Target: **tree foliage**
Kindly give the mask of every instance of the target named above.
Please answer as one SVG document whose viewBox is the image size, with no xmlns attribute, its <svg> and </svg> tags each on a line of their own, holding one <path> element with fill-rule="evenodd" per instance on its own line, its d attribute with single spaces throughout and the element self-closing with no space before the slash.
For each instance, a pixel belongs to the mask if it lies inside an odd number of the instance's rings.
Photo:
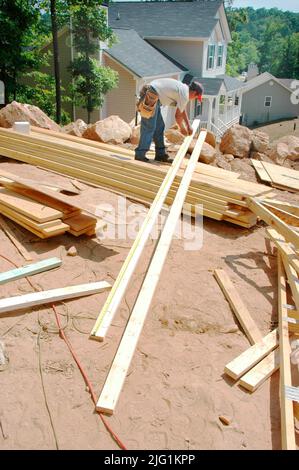
<svg viewBox="0 0 299 470">
<path fill-rule="evenodd" d="M 39 49 L 43 41 L 39 10 L 36 8 L 35 1 L 31 0 L 0 0 L 0 78 L 5 84 L 5 102 L 8 103 L 11 98 L 16 98 L 17 89 L 19 78 L 27 72 L 33 69 L 37 69 L 44 63 L 46 58 L 40 54 Z"/>
<path fill-rule="evenodd" d="M 106 10 L 100 7 L 102 1 L 94 0 L 88 0 L 83 2 L 75 1 L 70 1 L 72 24 L 73 41 L 77 56 L 73 61 L 70 67 L 73 78 L 73 97 L 76 104 L 80 105 L 88 111 L 88 122 L 90 122 L 91 113 L 98 107 L 103 105 L 104 95 L 111 89 L 117 85 L 118 76 L 117 73 L 108 67 L 99 66 L 97 59 L 100 53 L 100 41 L 106 42 L 111 46 L 115 40 L 115 36 L 107 23 L 107 17 Z"/>
<path fill-rule="evenodd" d="M 284 12 L 276 8 L 268 9 L 262 8 L 258 9 L 248 8 L 232 8 L 230 5 L 227 9 L 228 20 L 233 33 L 233 43 L 229 45 L 228 51 L 227 72 L 232 75 L 237 75 L 247 69 L 248 65 L 252 62 L 258 65 L 260 72 L 267 71 L 281 78 L 299 78 L 299 13 L 290 12 L 288 11 Z"/>
</svg>

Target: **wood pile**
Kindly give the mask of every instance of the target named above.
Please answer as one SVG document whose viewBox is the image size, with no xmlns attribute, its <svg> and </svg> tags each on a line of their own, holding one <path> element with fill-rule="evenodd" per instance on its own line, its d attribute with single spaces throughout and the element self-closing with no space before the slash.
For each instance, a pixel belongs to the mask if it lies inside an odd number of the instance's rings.
<svg viewBox="0 0 299 470">
<path fill-rule="evenodd" d="M 141 202 L 151 204 L 155 197 L 167 172 L 168 165 L 156 163 L 149 164 L 135 161 L 133 152 L 129 150 L 115 146 L 92 141 L 60 133 L 33 128 L 30 135 L 19 134 L 10 129 L 0 129 L 0 155 L 8 157 L 55 171 L 88 183 L 92 183 L 101 187 Z M 256 224 L 257 218 L 247 207 L 246 197 L 260 197 L 266 195 L 273 195 L 269 187 L 237 179 L 239 175 L 208 165 L 198 164 L 185 201 L 190 208 L 184 207 L 184 211 L 193 215 L 200 214 L 218 220 L 224 220 L 248 228 Z M 182 169 L 176 177 L 166 200 L 166 204 L 171 205 L 182 178 Z"/>
<path fill-rule="evenodd" d="M 292 192 L 299 192 L 299 177 L 298 170 L 291 169 L 286 167 L 252 159 L 252 163 L 261 181 L 268 183 L 273 187 L 280 189 L 285 190 Z"/>
<path fill-rule="evenodd" d="M 258 201 L 252 200 L 247 202 L 253 211 L 270 226 L 266 231 L 267 236 L 276 248 L 277 256 L 278 296 L 278 327 L 263 338 L 262 336 L 227 275 L 216 270 L 215 275 L 252 346 L 225 366 L 225 373 L 247 390 L 254 393 L 276 370 L 280 369 L 280 397 L 282 449 L 296 450 L 294 418 L 299 419 L 299 322 L 299 234 L 296 229 L 297 218 L 299 217 L 299 207 L 273 200 Z"/>
<path fill-rule="evenodd" d="M 83 214 L 79 208 L 66 202 L 64 196 L 51 190 L 41 189 L 36 185 L 34 187 L 25 180 L 9 173 L 0 170 L 0 209 L 0 213 L 41 238 L 48 238 L 68 232 L 75 236 L 79 236 L 85 234 L 90 235 L 94 234 L 97 221 L 95 217 Z"/>
</svg>

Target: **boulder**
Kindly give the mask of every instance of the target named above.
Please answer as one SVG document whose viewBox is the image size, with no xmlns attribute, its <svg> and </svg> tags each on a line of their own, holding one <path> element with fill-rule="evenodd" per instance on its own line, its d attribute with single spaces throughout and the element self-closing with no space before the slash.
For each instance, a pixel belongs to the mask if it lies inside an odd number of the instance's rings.
<svg viewBox="0 0 299 470">
<path fill-rule="evenodd" d="M 288 146 L 288 153 L 289 151 L 287 158 L 290 160 L 295 161 L 299 160 L 299 137 L 297 137 L 292 135 L 288 135 L 279 139 L 274 143 L 282 143 Z"/>
<path fill-rule="evenodd" d="M 132 133 L 132 129 L 129 124 L 124 121 L 118 116 L 112 115 L 105 119 L 89 126 L 88 127 L 83 134 L 83 137 L 88 139 L 95 140 L 101 142 L 115 144 L 121 144 L 129 140 Z"/>
<path fill-rule="evenodd" d="M 242 158 L 248 158 L 250 153 L 251 143 L 252 145 L 252 132 L 246 127 L 237 124 L 226 131 L 222 138 L 220 146 L 220 151 L 225 154 L 231 154 L 237 157 Z"/>
<path fill-rule="evenodd" d="M 16 121 L 26 121 L 34 126 L 59 132 L 62 129 L 58 125 L 45 114 L 42 110 L 35 106 L 26 104 L 22 104 L 14 101 L 10 104 L 9 104 L 0 110 L 0 127 L 9 128 L 13 126 Z"/>
<path fill-rule="evenodd" d="M 140 136 L 140 125 L 136 126 L 135 125 L 132 129 L 132 134 L 130 139 L 130 143 L 134 145 L 138 145 L 139 144 Z"/>
<path fill-rule="evenodd" d="M 199 157 L 198 161 L 203 163 L 210 164 L 214 162 L 216 158 L 216 151 L 212 146 L 205 142 L 204 142 L 201 153 Z"/>
<path fill-rule="evenodd" d="M 240 174 L 240 179 L 242 179 L 253 182 L 258 182 L 255 169 L 253 167 L 249 158 L 243 159 L 237 159 L 239 158 L 235 159 L 231 163 L 231 167 L 232 171 L 234 171 Z"/>
<path fill-rule="evenodd" d="M 165 131 L 165 136 L 170 143 L 177 144 L 181 144 L 183 143 L 186 136 L 183 135 L 178 128 L 174 127 L 172 127 Z"/>
<path fill-rule="evenodd" d="M 269 135 L 264 132 L 258 130 L 254 130 L 253 132 L 252 130 L 252 150 L 256 152 L 263 153 L 268 149 L 270 141 Z"/>
<path fill-rule="evenodd" d="M 83 133 L 84 133 L 88 126 L 82 119 L 79 119 L 74 122 L 73 122 L 68 125 L 63 127 L 62 130 L 64 133 L 75 136 L 80 137 L 82 137 Z"/>
<path fill-rule="evenodd" d="M 216 160 L 216 165 L 220 168 L 231 171 L 231 165 L 227 160 L 224 155 L 220 154 L 218 154 Z"/>
<path fill-rule="evenodd" d="M 288 145 L 282 142 L 275 142 L 277 143 L 273 143 L 269 150 L 267 152 L 267 156 L 276 164 L 283 165 L 289 154 L 289 149 Z"/>
<path fill-rule="evenodd" d="M 229 163 L 234 160 L 235 157 L 231 154 L 225 154 L 224 153 L 223 158 Z"/>
<path fill-rule="evenodd" d="M 207 135 L 205 141 L 207 143 L 213 147 L 216 148 L 216 143 L 217 145 L 216 138 L 216 137 L 214 133 L 210 131 L 207 131 Z"/>
</svg>

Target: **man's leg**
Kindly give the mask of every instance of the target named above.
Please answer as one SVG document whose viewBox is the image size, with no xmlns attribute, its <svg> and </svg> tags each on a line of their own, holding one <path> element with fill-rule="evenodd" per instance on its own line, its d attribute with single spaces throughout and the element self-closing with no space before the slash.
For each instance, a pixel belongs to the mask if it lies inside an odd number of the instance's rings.
<svg viewBox="0 0 299 470">
<path fill-rule="evenodd" d="M 153 117 L 148 119 L 142 118 L 141 121 L 140 138 L 138 147 L 135 150 L 135 159 L 142 160 L 146 161 L 146 156 L 145 158 L 146 152 L 149 150 L 155 131 L 157 119 L 158 107 L 157 105 L 156 107 L 155 113 Z"/>
<path fill-rule="evenodd" d="M 157 114 L 157 118 L 155 131 L 153 137 L 153 138 L 155 145 L 155 154 L 157 158 L 165 156 L 166 153 L 164 139 L 164 134 L 165 126 L 163 118 L 161 112 L 161 108 L 158 102 L 157 109 L 158 107 Z"/>
</svg>

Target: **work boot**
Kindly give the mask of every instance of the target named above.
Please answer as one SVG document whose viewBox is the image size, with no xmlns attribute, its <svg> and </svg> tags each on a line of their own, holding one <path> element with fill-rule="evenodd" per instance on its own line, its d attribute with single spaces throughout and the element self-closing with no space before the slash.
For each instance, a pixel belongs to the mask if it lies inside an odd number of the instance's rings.
<svg viewBox="0 0 299 470">
<path fill-rule="evenodd" d="M 135 156 L 135 160 L 145 162 L 149 163 L 148 162 L 150 161 L 147 157 L 143 156 Z"/>
<path fill-rule="evenodd" d="M 172 163 L 173 161 L 174 160 L 170 158 L 168 154 L 163 154 L 165 155 L 157 156 L 155 157 L 155 161 L 168 163 Z"/>
</svg>

